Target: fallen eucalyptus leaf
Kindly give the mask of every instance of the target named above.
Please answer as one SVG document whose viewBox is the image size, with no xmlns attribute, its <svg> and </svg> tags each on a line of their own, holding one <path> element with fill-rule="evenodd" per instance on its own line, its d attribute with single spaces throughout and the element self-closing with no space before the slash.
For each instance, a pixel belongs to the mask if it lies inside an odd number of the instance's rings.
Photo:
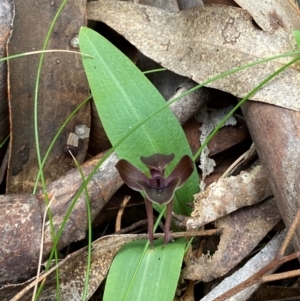
<svg viewBox="0 0 300 301">
<path fill-rule="evenodd" d="M 71 112 L 89 96 L 89 88 L 79 54 L 56 53 L 44 56 L 43 66 L 37 76 L 40 54 L 16 60 L 9 60 L 9 78 L 8 89 L 11 136 L 9 162 L 6 179 L 6 193 L 29 193 L 33 191 L 39 170 L 37 150 L 37 142 L 40 150 L 41 158 L 43 158 L 53 138 L 66 119 L 70 116 Z M 14 22 L 13 33 L 8 45 L 8 54 L 11 55 L 28 52 L 34 49 L 41 49 L 46 37 L 51 23 L 59 6 L 62 1 L 55 1 L 46 8 L 44 2 L 32 0 L 24 1 L 14 0 L 16 12 Z M 90 112 L 89 103 L 86 103 L 63 127 L 59 137 L 53 145 L 43 167 L 45 182 L 50 183 L 65 173 L 71 168 L 76 166 L 73 159 L 69 154 L 67 149 L 71 149 L 79 164 L 83 163 L 87 153 L 88 143 L 89 138 L 79 139 L 78 132 L 87 131 L 90 126 Z M 70 3 L 60 12 L 60 16 L 56 21 L 55 32 L 49 36 L 46 48 L 76 50 L 71 43 L 72 38 L 77 34 L 81 26 L 87 24 L 85 0 L 81 0 Z M 36 128 L 39 139 L 34 135 Z M 35 103 L 35 96 L 38 89 L 38 95 Z M 41 17 L 41 12 L 46 12 Z M 34 126 L 36 120 L 38 126 Z M 34 87 L 38 83 L 35 91 Z"/>
<path fill-rule="evenodd" d="M 257 203 L 272 195 L 272 193 L 268 183 L 268 180 L 261 165 L 258 165 L 249 171 L 243 171 L 237 176 L 232 176 L 225 178 L 221 178 L 216 182 L 213 183 L 204 190 L 195 195 L 194 204 L 194 209 L 190 217 L 186 221 L 186 226 L 188 230 L 195 229 L 215 220 L 236 210 L 239 208 Z"/>
<path fill-rule="evenodd" d="M 226 278 L 217 286 L 203 298 L 202 297 L 201 301 L 213 301 L 216 297 L 220 296 L 227 291 L 241 283 L 253 275 L 257 272 L 261 270 L 277 256 L 280 247 L 286 235 L 286 230 L 285 230 L 275 237 L 256 255 L 251 259 L 240 269 L 230 276 Z M 240 292 L 229 299 L 232 301 L 246 301 L 259 286 L 259 284 L 254 284 Z M 288 247 L 288 252 L 291 251 L 291 246 Z"/>
<path fill-rule="evenodd" d="M 177 0 L 135 0 L 135 3 L 137 3 L 151 6 L 166 10 L 167 11 L 174 12 L 178 12 L 179 10 L 179 6 Z"/>
<path fill-rule="evenodd" d="M 2 0 L 0 4 L 0 14 L 1 18 L 0 27 L 0 57 L 6 56 L 6 44 L 10 38 L 12 32 L 14 15 L 15 13 L 14 6 L 14 2 L 9 0 Z M 2 143 L 7 136 L 9 132 L 9 115 L 8 110 L 7 87 L 7 62 L 0 62 L 0 143 Z M 2 161 L 3 156 L 0 152 L 0 161 Z"/>
<path fill-rule="evenodd" d="M 292 34 L 279 27 L 274 33 L 263 32 L 253 24 L 251 16 L 244 10 L 226 6 L 204 6 L 176 13 L 170 13 L 156 8 L 119 1 L 102 1 L 91 1 L 87 4 L 88 12 L 88 19 L 96 20 L 104 22 L 122 35 L 143 53 L 170 70 L 182 75 L 189 77 L 198 82 L 202 82 L 212 77 L 236 67 L 265 58 L 298 49 Z M 284 71 L 256 93 L 253 99 L 296 110 L 300 110 L 300 87 L 298 83 L 299 73 L 299 63 Z M 287 62 L 289 58 L 282 58 L 277 60 L 255 66 L 231 75 L 209 84 L 209 86 L 229 92 L 241 98 L 268 76 Z"/>
<path fill-rule="evenodd" d="M 268 31 L 272 31 L 278 29 L 280 26 L 288 32 L 290 32 L 295 28 L 300 28 L 300 20 L 299 9 L 295 1 L 279 0 L 264 0 L 266 1 L 254 0 L 250 1 L 246 0 L 235 0 L 241 7 L 249 12 L 256 22 L 263 30 Z"/>
<path fill-rule="evenodd" d="M 92 252 L 91 269 L 88 294 L 88 298 L 90 298 L 106 276 L 108 270 L 115 255 L 123 245 L 133 240 L 135 240 L 146 236 L 138 235 L 114 235 L 103 237 L 92 243 Z M 87 261 L 87 249 L 86 247 L 75 252 L 68 256 L 59 263 L 59 272 L 61 301 L 76 301 L 81 300 L 84 287 Z M 57 300 L 56 291 L 56 276 L 55 269 L 52 269 L 52 273 L 39 276 L 41 281 L 46 278 L 43 291 L 39 300 L 42 301 Z M 11 301 L 21 300 L 24 301 L 30 301 L 32 297 L 32 291 L 33 285 L 32 283 L 25 287 L 22 293 L 19 293 L 19 297 L 14 297 Z M 9 296 L 9 290 L 14 287 L 7 286 L 6 290 L 3 292 Z M 0 299 L 4 301 L 9 299 Z"/>
<path fill-rule="evenodd" d="M 271 199 L 253 206 L 243 208 L 227 216 L 220 219 L 216 222 L 216 227 L 223 230 L 217 250 L 211 258 L 203 255 L 199 258 L 190 257 L 186 262 L 187 266 L 184 271 L 183 277 L 187 279 L 204 281 L 206 282 L 224 275 L 244 259 L 254 248 L 261 240 L 274 226 L 281 218 L 276 206 L 274 198 Z"/>
</svg>

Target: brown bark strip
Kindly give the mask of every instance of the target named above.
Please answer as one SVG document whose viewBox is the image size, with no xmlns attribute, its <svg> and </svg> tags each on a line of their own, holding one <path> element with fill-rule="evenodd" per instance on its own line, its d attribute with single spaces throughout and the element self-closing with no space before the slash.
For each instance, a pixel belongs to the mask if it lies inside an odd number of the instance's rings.
<svg viewBox="0 0 300 301">
<path fill-rule="evenodd" d="M 6 45 L 11 35 L 12 30 L 12 26 L 14 15 L 14 4 L 12 0 L 1 0 L 0 5 L 0 21 L 1 19 L 0 26 L 0 57 L 4 57 L 6 54 Z M 0 144 L 4 140 L 9 133 L 8 105 L 7 94 L 7 62 L 0 62 Z"/>
<path fill-rule="evenodd" d="M 300 126 L 300 112 L 297 112 L 267 104 L 259 103 L 249 102 L 242 106 L 244 115 L 261 161 L 263 165 L 278 207 L 281 215 L 288 230 L 296 214 L 300 207 L 299 203 L 300 183 L 300 172 L 299 168 L 300 164 Z M 297 227 L 293 242 L 294 249 L 300 251 L 300 226 Z"/>
<path fill-rule="evenodd" d="M 12 131 L 11 136 L 11 150 L 7 181 L 7 193 L 31 193 L 38 171 L 34 133 L 34 98 L 36 79 L 40 54 L 9 61 L 10 75 L 10 115 Z M 38 131 L 42 158 L 57 131 L 66 119 L 79 104 L 86 99 L 89 93 L 86 77 L 83 69 L 80 55 L 60 52 L 46 53 L 40 79 L 38 101 Z M 62 0 L 49 1 L 15 0 L 16 12 L 13 35 L 9 45 L 9 55 L 42 49 L 47 32 Z M 89 105 L 85 105 L 72 119 L 65 128 L 54 146 L 46 163 L 44 170 L 47 184 L 56 179 L 75 165 L 72 159 L 66 150 L 68 138 L 71 133 L 76 133 L 76 126 L 84 125 L 89 128 L 90 122 Z M 80 26 L 86 25 L 86 0 L 68 2 L 57 21 L 49 42 L 48 49 L 54 49 L 77 50 L 71 46 L 71 39 L 79 32 Z M 85 157 L 89 138 L 78 139 L 78 147 L 76 147 L 76 159 L 81 164 Z"/>
</svg>

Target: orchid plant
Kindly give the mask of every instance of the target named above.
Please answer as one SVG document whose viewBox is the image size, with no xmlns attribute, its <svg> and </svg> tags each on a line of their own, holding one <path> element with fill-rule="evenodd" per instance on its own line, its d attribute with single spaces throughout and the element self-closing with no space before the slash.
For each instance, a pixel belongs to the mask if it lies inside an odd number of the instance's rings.
<svg viewBox="0 0 300 301">
<path fill-rule="evenodd" d="M 175 156 L 174 154 L 167 155 L 159 153 L 156 153 L 148 157 L 140 157 L 141 161 L 146 165 L 150 173 L 150 178 L 125 159 L 122 159 L 115 165 L 123 181 L 132 189 L 138 191 L 143 192 L 145 199 L 148 227 L 148 235 L 149 241 L 153 246 L 153 213 L 152 202 L 161 205 L 166 205 L 167 207 L 165 226 L 164 233 L 165 231 L 164 244 L 168 243 L 170 239 L 170 228 L 172 216 L 172 207 L 174 194 L 177 189 L 183 186 L 193 172 L 194 166 L 193 162 L 188 155 L 183 156 L 168 177 L 165 177 L 165 169 L 171 162 Z"/>
</svg>

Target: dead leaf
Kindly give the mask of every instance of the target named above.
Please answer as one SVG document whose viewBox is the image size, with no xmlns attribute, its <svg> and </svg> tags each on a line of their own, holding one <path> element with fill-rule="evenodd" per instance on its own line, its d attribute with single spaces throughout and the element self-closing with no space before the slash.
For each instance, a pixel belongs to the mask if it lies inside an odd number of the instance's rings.
<svg viewBox="0 0 300 301">
<path fill-rule="evenodd" d="M 252 258 L 241 268 L 233 274 L 226 278 L 218 285 L 203 298 L 199 301 L 213 301 L 216 297 L 220 296 L 227 291 L 232 288 L 236 286 L 247 279 L 253 275 L 257 272 L 261 270 L 276 257 L 287 232 L 288 231 L 284 230 L 280 234 L 276 236 L 257 254 Z M 229 299 L 232 301 L 246 301 L 251 295 L 259 286 L 259 283 L 245 289 Z M 289 246 L 289 251 L 291 251 L 291 246 Z M 282 289 L 282 287 L 279 288 Z"/>
<path fill-rule="evenodd" d="M 121 235 L 117 235 L 105 236 L 92 243 L 92 254 L 91 269 L 88 293 L 88 298 L 90 298 L 106 276 L 114 257 L 121 247 L 125 244 L 131 241 L 146 237 L 146 235 L 138 235 L 125 234 Z M 59 263 L 59 272 L 61 301 L 76 301 L 81 300 L 86 276 L 87 256 L 87 249 L 86 247 L 69 255 Z M 55 267 L 53 267 L 50 276 L 49 273 L 41 274 L 40 281 L 46 278 L 43 291 L 39 300 L 42 301 L 56 301 L 56 280 Z M 15 301 L 19 300 L 26 301 L 30 301 L 32 297 L 32 292 L 33 282 L 32 282 L 20 292 L 10 301 Z M 4 292 L 8 294 L 11 287 L 6 287 Z M 6 301 L 7 299 L 0 299 Z"/>
<path fill-rule="evenodd" d="M 14 15 L 14 6 L 13 1 L 7 0 L 2 0 L 0 4 L 0 20 L 1 18 L 0 26 L 0 57 L 6 56 L 6 45 L 11 35 L 12 30 L 12 26 Z M 9 133 L 8 103 L 7 96 L 7 62 L 0 62 L 0 123 L 0 143 L 4 142 L 3 141 Z"/>
<path fill-rule="evenodd" d="M 296 28 L 300 28 L 300 18 L 299 9 L 295 1 L 291 0 L 264 0 L 266 1 L 254 0 L 250 1 L 244 0 L 235 0 L 241 7 L 249 12 L 257 24 L 265 31 L 271 31 L 276 30 L 281 27 L 288 32 L 290 32 Z"/>
<path fill-rule="evenodd" d="M 104 22 L 122 35 L 139 49 L 142 53 L 151 58 L 170 70 L 193 79 L 198 82 L 202 82 L 225 71 L 257 60 L 297 49 L 296 44 L 291 34 L 279 27 L 274 33 L 268 33 L 258 29 L 253 23 L 250 15 L 244 10 L 236 8 L 223 6 L 204 6 L 176 13 L 171 13 L 151 7 L 133 4 L 121 1 L 102 1 L 88 2 L 88 19 Z M 300 90 L 298 69 L 300 64 L 296 64 L 283 72 L 255 94 L 252 100 L 257 100 L 300 111 L 300 102 L 299 98 Z M 239 97 L 243 97 L 259 83 L 289 60 L 288 58 L 262 64 L 226 77 L 211 84 L 209 86 L 229 92 Z"/>
<path fill-rule="evenodd" d="M 90 298 L 106 276 L 113 259 L 122 246 L 129 242 L 143 238 L 145 239 L 148 236 L 144 234 L 123 234 L 121 235 L 111 235 L 100 238 L 92 243 L 92 253 L 91 270 L 88 293 L 88 298 Z M 77 301 L 82 299 L 83 290 L 85 282 L 87 259 L 87 248 L 82 249 L 69 255 L 59 263 L 60 294 L 60 301 Z M 46 280 L 43 291 L 41 295 L 40 301 L 53 301 L 57 300 L 56 295 L 56 275 L 54 271 L 54 267 L 50 275 L 41 275 L 40 281 L 46 278 Z M 15 301 L 19 300 L 30 301 L 32 297 L 32 289 L 33 284 L 31 283 L 24 291 L 25 295 L 19 293 L 19 297 L 11 299 L 11 301 Z"/>
<path fill-rule="evenodd" d="M 295 112 L 282 108 L 275 107 L 267 104 L 249 102 L 242 105 L 242 110 L 261 161 L 264 167 L 269 180 L 272 191 L 276 199 L 277 205 L 285 225 L 289 229 L 296 213 L 299 209 L 299 167 L 300 161 L 299 153 L 300 143 L 299 126 L 300 116 L 299 112 Z M 300 234 L 299 229 L 296 230 L 293 240 L 293 245 L 296 251 L 300 251 L 300 246 L 299 242 Z M 293 0 L 290 0 L 285 4 L 290 5 Z M 292 29 L 297 29 L 300 27 L 296 27 Z M 297 81 L 294 77 L 293 81 Z"/>
<path fill-rule="evenodd" d="M 186 279 L 206 281 L 206 282 L 224 275 L 235 266 L 244 258 L 248 255 L 267 233 L 280 219 L 280 215 L 276 207 L 274 198 L 250 207 L 243 208 L 217 221 L 216 227 L 223 230 L 218 248 L 218 249 L 212 257 L 208 257 L 203 254 L 200 258 L 190 257 L 187 261 L 187 266 L 184 270 L 183 277 Z"/>
<path fill-rule="evenodd" d="M 300 150 L 300 112 L 277 107 L 267 104 L 255 102 L 248 102 L 242 106 L 243 113 L 258 153 L 260 160 L 263 165 L 278 206 L 280 213 L 285 224 L 288 230 L 292 223 L 296 214 L 299 209 L 299 196 L 300 186 L 299 181 L 300 173 L 299 169 L 300 163 L 299 148 Z M 293 242 L 295 250 L 300 250 L 300 229 L 297 227 Z"/>
<path fill-rule="evenodd" d="M 40 55 L 35 55 L 9 61 L 10 75 L 10 89 L 9 93 L 11 130 L 11 149 L 7 180 L 7 193 L 31 193 L 37 176 L 38 170 L 34 129 L 34 101 L 35 85 Z M 38 130 L 41 153 L 42 158 L 56 133 L 73 110 L 89 96 L 89 90 L 87 80 L 83 68 L 80 55 L 54 52 L 45 55 L 39 86 L 38 107 Z M 50 25 L 62 0 L 42 2 L 15 0 L 16 12 L 12 37 L 9 44 L 9 55 L 30 51 L 42 49 L 43 43 Z M 70 148 L 80 164 L 85 160 L 88 143 L 88 138 L 80 138 L 77 134 L 84 131 L 87 133 L 90 126 L 90 115 L 89 104 L 86 104 L 72 119 L 63 130 L 51 151 L 44 168 L 45 177 L 48 184 L 76 165 L 66 149 Z M 67 4 L 55 24 L 54 31 L 50 37 L 48 49 L 57 49 L 76 50 L 71 43 L 72 39 L 79 32 L 80 26 L 86 25 L 86 1 L 81 0 Z M 74 144 L 68 147 L 68 138 L 72 133 L 77 135 L 77 141 L 73 139 Z"/>
<path fill-rule="evenodd" d="M 179 11 L 179 7 L 178 2 L 177 0 L 140 0 L 135 0 L 131 2 L 133 2 L 145 5 L 153 6 L 159 8 L 163 9 L 167 11 L 173 12 L 177 12 Z"/>
<path fill-rule="evenodd" d="M 261 201 L 272 195 L 266 175 L 261 165 L 257 165 L 249 171 L 243 171 L 237 176 L 231 176 L 227 178 L 221 178 L 216 182 L 213 183 L 204 190 L 194 196 L 194 209 L 190 217 L 187 218 L 186 223 L 187 229 L 195 229 L 200 227 L 242 207 L 251 205 Z"/>
</svg>

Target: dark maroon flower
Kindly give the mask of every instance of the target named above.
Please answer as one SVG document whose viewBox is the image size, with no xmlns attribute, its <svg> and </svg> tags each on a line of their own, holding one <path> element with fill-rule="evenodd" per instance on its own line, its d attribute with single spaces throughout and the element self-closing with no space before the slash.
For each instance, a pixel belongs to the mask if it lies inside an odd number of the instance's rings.
<svg viewBox="0 0 300 301">
<path fill-rule="evenodd" d="M 157 153 L 147 157 L 141 157 L 141 161 L 147 166 L 150 172 L 150 178 L 149 178 L 137 168 L 127 161 L 123 159 L 116 164 L 116 167 L 123 181 L 131 188 L 135 190 L 144 192 L 148 222 L 148 234 L 150 243 L 153 244 L 153 212 L 151 201 L 160 205 L 167 205 L 167 212 L 165 226 L 165 243 L 169 242 L 170 234 L 170 226 L 171 222 L 173 197 L 176 190 L 182 186 L 187 180 L 193 171 L 194 165 L 191 159 L 188 155 L 183 156 L 179 162 L 168 177 L 165 177 L 165 167 L 174 159 L 175 155 L 174 154 L 166 155 Z"/>
</svg>

